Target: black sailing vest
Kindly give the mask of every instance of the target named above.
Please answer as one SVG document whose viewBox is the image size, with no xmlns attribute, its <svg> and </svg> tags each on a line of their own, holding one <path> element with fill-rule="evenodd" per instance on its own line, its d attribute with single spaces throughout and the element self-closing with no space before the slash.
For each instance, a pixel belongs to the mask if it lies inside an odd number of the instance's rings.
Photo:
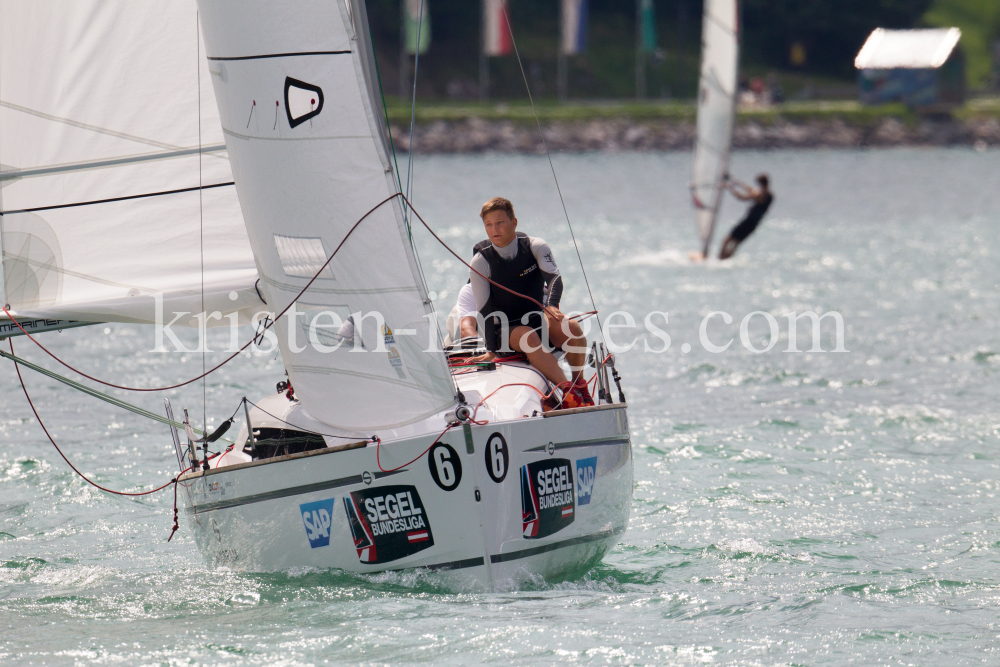
<svg viewBox="0 0 1000 667">
<path fill-rule="evenodd" d="M 491 280 L 520 294 L 530 297 L 539 303 L 543 303 L 545 278 L 531 250 L 530 241 L 527 237 L 517 237 L 518 251 L 516 256 L 510 260 L 503 259 L 496 251 L 492 244 L 479 251 L 489 264 Z M 540 307 L 534 302 L 501 289 L 495 285 L 490 285 L 490 297 L 483 315 L 487 316 L 494 312 L 503 313 L 512 327 L 520 325 L 522 316 L 528 313 L 540 311 Z"/>
</svg>

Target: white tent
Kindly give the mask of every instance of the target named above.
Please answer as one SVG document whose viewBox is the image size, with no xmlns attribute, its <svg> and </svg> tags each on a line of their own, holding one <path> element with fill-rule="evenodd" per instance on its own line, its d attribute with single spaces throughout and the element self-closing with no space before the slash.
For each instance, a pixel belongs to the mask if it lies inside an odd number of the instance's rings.
<svg viewBox="0 0 1000 667">
<path fill-rule="evenodd" d="M 958 43 L 962 33 L 957 27 L 938 29 L 898 30 L 874 29 L 855 59 L 856 69 L 932 69 L 942 66 L 947 60 Z"/>
</svg>

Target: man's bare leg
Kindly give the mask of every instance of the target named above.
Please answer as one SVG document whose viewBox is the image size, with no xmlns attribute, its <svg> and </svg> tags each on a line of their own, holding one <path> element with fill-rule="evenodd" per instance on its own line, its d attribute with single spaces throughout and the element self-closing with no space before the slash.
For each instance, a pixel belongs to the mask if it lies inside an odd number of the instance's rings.
<svg viewBox="0 0 1000 667">
<path fill-rule="evenodd" d="M 567 363 L 570 367 L 574 383 L 581 378 L 585 369 L 587 350 L 587 341 L 580 324 L 574 320 L 571 320 L 554 308 L 548 308 L 546 312 L 549 339 L 553 346 L 564 350 Z"/>
<path fill-rule="evenodd" d="M 551 382 L 556 385 L 566 382 L 565 374 L 553 355 L 542 347 L 540 338 L 534 330 L 526 326 L 518 326 L 513 329 L 510 336 L 511 347 L 516 351 L 524 353 L 527 357 L 529 362 Z"/>
<path fill-rule="evenodd" d="M 736 251 L 740 243 L 740 242 L 731 237 L 727 237 L 724 242 L 720 251 L 719 259 L 724 260 L 730 258 Z"/>
</svg>

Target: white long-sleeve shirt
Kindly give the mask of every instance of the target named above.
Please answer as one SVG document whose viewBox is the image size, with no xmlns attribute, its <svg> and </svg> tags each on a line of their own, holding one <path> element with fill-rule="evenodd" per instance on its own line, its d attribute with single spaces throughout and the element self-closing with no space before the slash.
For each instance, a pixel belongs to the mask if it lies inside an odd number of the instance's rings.
<svg viewBox="0 0 1000 667">
<path fill-rule="evenodd" d="M 475 299 L 477 311 L 482 312 L 490 296 L 491 284 L 481 276 L 491 277 L 489 262 L 478 252 L 471 262 L 470 278 L 472 289 Z M 529 237 L 531 251 L 548 283 L 550 293 L 562 294 L 560 289 L 553 292 L 552 287 L 555 280 L 559 279 L 560 273 L 547 243 L 542 239 L 534 237 Z M 509 260 L 516 258 L 520 245 L 517 238 L 505 247 L 492 246 L 502 259 Z"/>
</svg>

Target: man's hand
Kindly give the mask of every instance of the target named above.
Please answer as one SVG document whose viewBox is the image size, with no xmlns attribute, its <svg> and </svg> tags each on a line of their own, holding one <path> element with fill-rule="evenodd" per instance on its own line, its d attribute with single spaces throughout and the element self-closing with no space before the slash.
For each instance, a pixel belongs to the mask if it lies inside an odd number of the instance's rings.
<svg viewBox="0 0 1000 667">
<path fill-rule="evenodd" d="M 495 352 L 489 351 L 484 354 L 474 357 L 467 359 L 468 363 L 481 363 L 479 362 L 488 363 L 493 361 L 497 358 Z"/>
<path fill-rule="evenodd" d="M 566 316 L 557 308 L 553 306 L 548 306 L 544 308 L 545 313 L 556 320 L 556 322 L 561 322 Z"/>
</svg>

